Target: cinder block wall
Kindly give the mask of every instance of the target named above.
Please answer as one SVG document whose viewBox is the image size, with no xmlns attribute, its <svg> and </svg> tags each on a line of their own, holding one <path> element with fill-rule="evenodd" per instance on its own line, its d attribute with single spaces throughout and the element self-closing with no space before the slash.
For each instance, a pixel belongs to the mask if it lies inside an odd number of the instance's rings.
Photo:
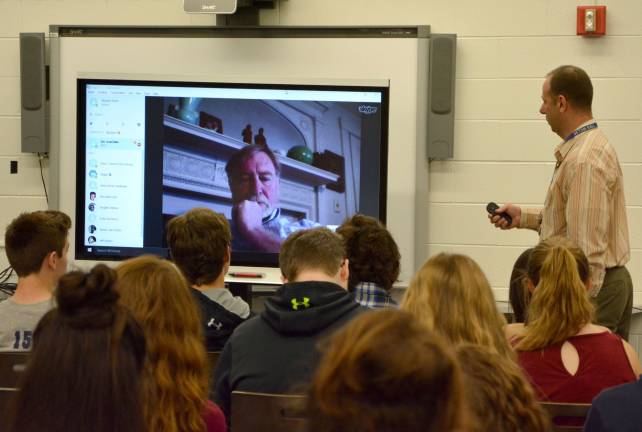
<svg viewBox="0 0 642 432">
<path fill-rule="evenodd" d="M 431 24 L 433 32 L 458 33 L 458 45 L 455 158 L 451 161 L 432 163 L 429 195 L 423 198 L 430 204 L 429 220 L 416 222 L 429 224 L 429 240 L 425 246 L 430 254 L 445 250 L 468 254 L 478 261 L 487 274 L 499 300 L 506 300 L 508 280 L 513 261 L 521 251 L 538 241 L 532 232 L 499 232 L 486 223 L 484 207 L 487 201 L 541 204 L 554 166 L 552 150 L 558 142 L 539 113 L 541 83 L 546 72 L 560 64 L 571 63 L 584 67 L 595 80 L 594 114 L 618 150 L 624 172 L 632 250 L 631 270 L 636 290 L 634 303 L 642 305 L 642 63 L 642 3 L 638 0 L 605 0 L 598 3 L 607 6 L 607 37 L 588 39 L 575 36 L 575 9 L 577 5 L 599 4 L 594 0 L 582 1 L 462 0 L 447 2 L 436 0 L 324 0 L 284 0 L 273 10 L 263 12 L 263 23 L 277 25 L 376 25 Z M 215 17 L 183 14 L 181 0 L 1 0 L 0 5 L 0 177 L 0 227 L 20 212 L 46 207 L 36 157 L 19 151 L 19 83 L 18 32 L 47 32 L 49 24 L 155 25 L 214 25 Z M 19 160 L 19 174 L 9 175 L 9 160 Z M 6 266 L 5 255 L 0 252 L 0 266 Z M 404 227 L 390 226 L 393 232 Z"/>
</svg>

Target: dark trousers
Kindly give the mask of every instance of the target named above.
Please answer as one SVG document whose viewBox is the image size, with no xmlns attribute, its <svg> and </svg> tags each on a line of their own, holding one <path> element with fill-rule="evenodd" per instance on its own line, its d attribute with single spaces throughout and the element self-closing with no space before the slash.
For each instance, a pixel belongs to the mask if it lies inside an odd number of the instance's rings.
<svg viewBox="0 0 642 432">
<path fill-rule="evenodd" d="M 621 336 L 623 339 L 628 340 L 629 331 L 632 313 L 633 291 L 632 279 L 628 271 L 625 267 L 616 267 L 607 269 L 603 284 L 597 296 L 592 299 L 596 307 L 596 324 L 607 327 L 613 332 Z"/>
</svg>

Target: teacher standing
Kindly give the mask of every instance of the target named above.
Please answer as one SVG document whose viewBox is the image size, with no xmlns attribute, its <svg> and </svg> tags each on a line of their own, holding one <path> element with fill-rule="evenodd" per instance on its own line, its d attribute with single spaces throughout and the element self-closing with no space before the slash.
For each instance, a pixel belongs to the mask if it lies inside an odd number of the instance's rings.
<svg viewBox="0 0 642 432">
<path fill-rule="evenodd" d="M 556 164 L 543 208 L 525 208 L 512 204 L 503 204 L 489 220 L 500 229 L 526 228 L 538 231 L 541 240 L 557 235 L 563 235 L 574 241 L 584 252 L 588 258 L 591 269 L 591 282 L 589 292 L 597 309 L 596 318 L 597 324 L 607 327 L 624 338 L 628 338 L 631 316 L 633 291 L 631 277 L 625 265 L 630 259 L 629 235 L 626 212 L 622 171 L 615 151 L 593 117 L 592 110 L 593 86 L 587 73 L 579 67 L 566 65 L 555 69 L 547 75 L 542 88 L 542 102 L 540 113 L 544 115 L 553 132 L 564 140 L 554 149 Z M 513 218 L 510 224 L 497 214 L 505 212 Z"/>
</svg>

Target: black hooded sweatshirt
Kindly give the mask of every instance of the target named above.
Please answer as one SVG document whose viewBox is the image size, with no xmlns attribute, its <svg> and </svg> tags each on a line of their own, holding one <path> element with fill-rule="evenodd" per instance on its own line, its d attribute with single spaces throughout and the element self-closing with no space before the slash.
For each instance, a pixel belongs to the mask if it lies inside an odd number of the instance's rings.
<svg viewBox="0 0 642 432">
<path fill-rule="evenodd" d="M 262 314 L 239 325 L 229 339 L 217 363 L 214 379 L 213 397 L 224 412 L 229 422 L 231 392 L 235 390 L 274 393 L 300 393 L 304 391 L 319 360 L 319 354 L 315 346 L 320 336 L 326 335 L 337 329 L 359 313 L 368 310 L 355 302 L 352 294 L 334 283 L 310 281 L 285 284 L 279 288 L 274 296 L 266 300 L 265 309 Z"/>
</svg>

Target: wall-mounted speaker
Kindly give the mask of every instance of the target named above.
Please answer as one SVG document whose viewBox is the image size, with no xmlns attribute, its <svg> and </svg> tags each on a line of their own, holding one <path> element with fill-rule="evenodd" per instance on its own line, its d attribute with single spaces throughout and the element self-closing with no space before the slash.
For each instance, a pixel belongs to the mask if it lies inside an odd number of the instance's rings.
<svg viewBox="0 0 642 432">
<path fill-rule="evenodd" d="M 444 159 L 453 157 L 454 139 L 455 81 L 456 59 L 456 34 L 433 34 L 430 39 L 429 60 L 427 140 L 427 159 Z"/>
<path fill-rule="evenodd" d="M 48 113 L 47 70 L 45 58 L 45 38 L 44 33 L 20 33 L 20 73 L 21 95 L 21 152 L 48 152 Z"/>
</svg>

